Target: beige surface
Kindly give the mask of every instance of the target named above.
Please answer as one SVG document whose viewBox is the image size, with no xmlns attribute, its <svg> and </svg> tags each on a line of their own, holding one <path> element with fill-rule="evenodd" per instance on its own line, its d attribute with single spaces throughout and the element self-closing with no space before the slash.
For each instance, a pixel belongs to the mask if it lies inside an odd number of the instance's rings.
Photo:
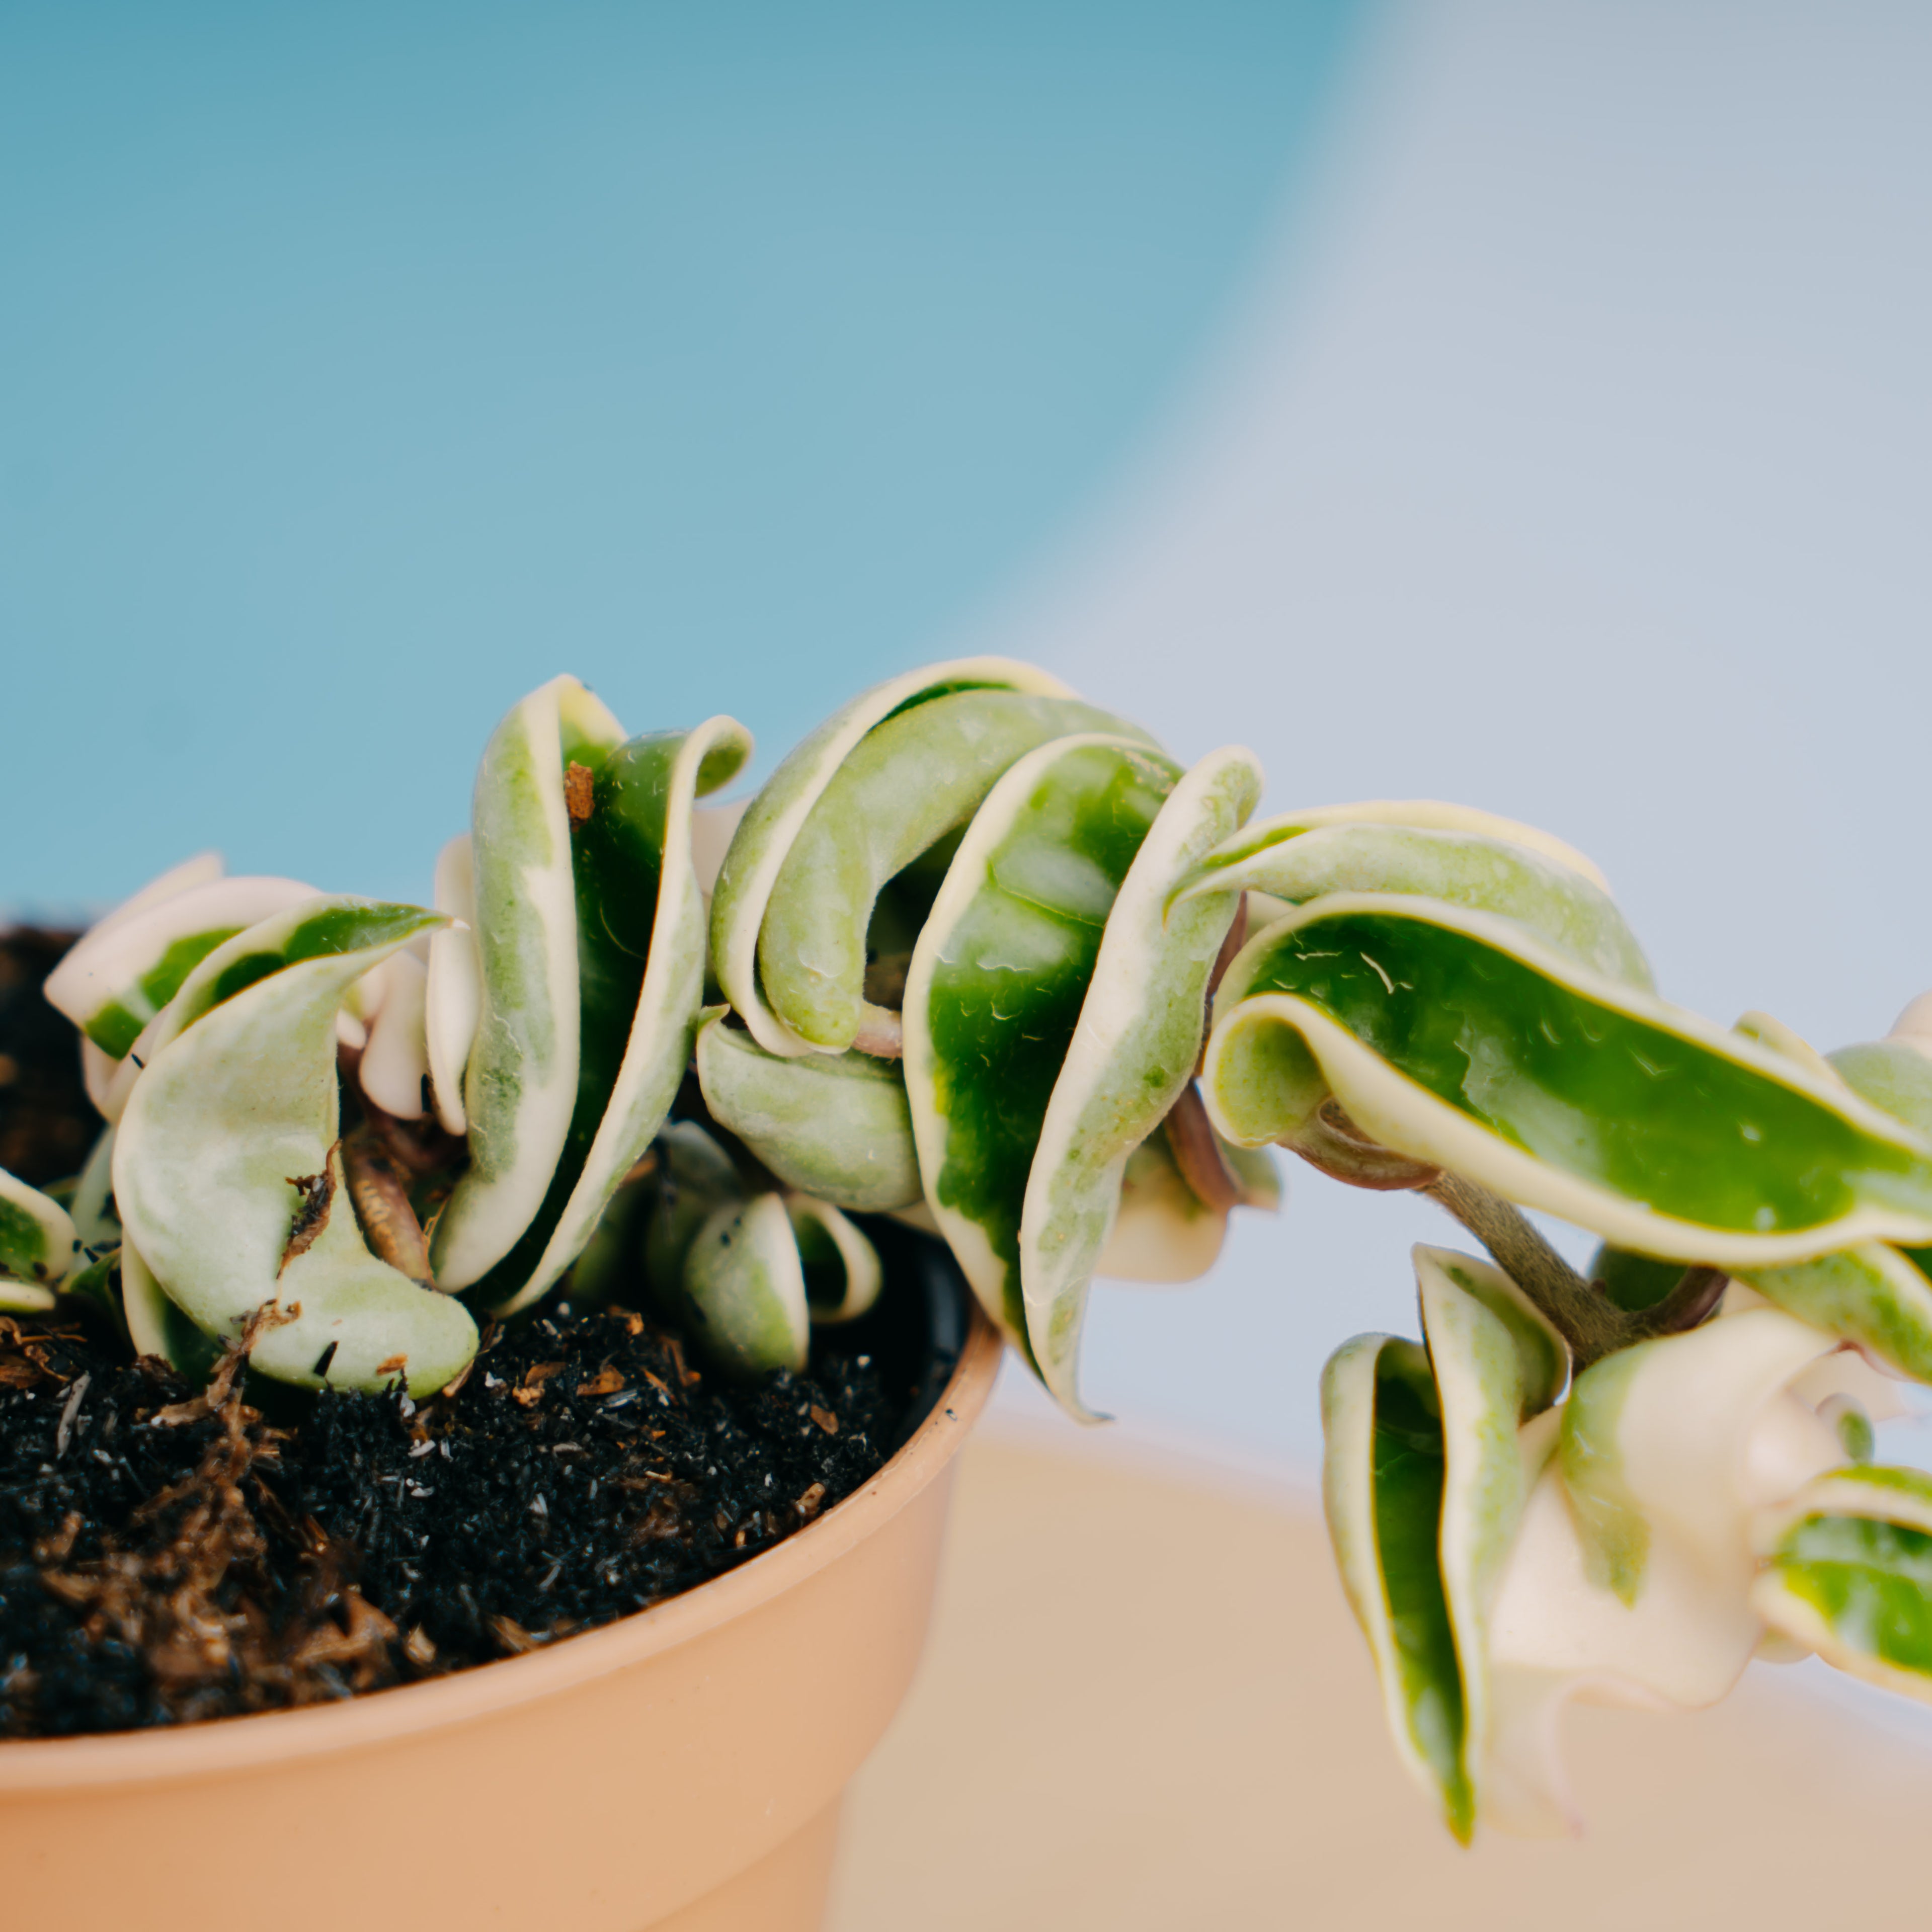
<svg viewBox="0 0 1932 1932">
<path fill-rule="evenodd" d="M 1564 1928 L 1924 1927 L 1932 1921 L 1924 1850 L 1932 1812 L 1932 1754 L 1851 1724 L 1768 1666 L 1714 1712 L 1672 1718 L 1584 1709 L 1568 1718 L 1568 1756 L 1591 1828 L 1582 1842 L 1536 1843 L 1490 1837 L 1464 1854 L 1439 1832 L 1389 1755 L 1364 1652 L 1334 1582 L 1317 1519 L 1288 1501 L 1164 1474 L 1150 1462 L 1068 1454 L 983 1437 L 965 1454 L 933 1644 L 911 1699 L 850 1796 L 832 1932 L 1260 1928 L 1517 1927 L 1557 1910 Z"/>
</svg>

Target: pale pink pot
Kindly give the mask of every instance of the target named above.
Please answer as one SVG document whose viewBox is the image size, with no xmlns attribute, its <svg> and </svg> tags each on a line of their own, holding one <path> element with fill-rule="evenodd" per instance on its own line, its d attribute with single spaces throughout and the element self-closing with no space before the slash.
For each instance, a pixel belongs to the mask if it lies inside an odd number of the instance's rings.
<svg viewBox="0 0 1932 1932">
<path fill-rule="evenodd" d="M 0 1744 L 0 1923 L 78 1932 L 196 1932 L 245 1918 L 289 1932 L 341 1932 L 363 1923 L 568 1928 L 568 1932 L 811 1932 L 821 1924 L 844 1787 L 879 1738 L 908 1688 L 926 1639 L 956 1454 L 992 1388 L 1000 1343 L 976 1312 L 958 1365 L 932 1416 L 874 1479 L 808 1528 L 728 1576 L 631 1618 L 528 1655 L 348 1702 L 156 1732 Z"/>
</svg>

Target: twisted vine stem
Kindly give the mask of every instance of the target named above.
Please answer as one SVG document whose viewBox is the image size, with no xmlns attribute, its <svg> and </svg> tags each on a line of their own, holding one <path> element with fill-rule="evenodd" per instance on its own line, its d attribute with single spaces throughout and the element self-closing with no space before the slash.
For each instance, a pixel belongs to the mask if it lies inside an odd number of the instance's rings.
<svg viewBox="0 0 1932 1932">
<path fill-rule="evenodd" d="M 1294 1150 L 1319 1171 L 1350 1185 L 1377 1191 L 1417 1191 L 1436 1202 L 1473 1235 L 1564 1337 L 1578 1373 L 1605 1356 L 1642 1341 L 1694 1328 L 1715 1312 L 1728 1279 L 1722 1271 L 1700 1265 L 1689 1268 L 1664 1298 L 1646 1309 L 1626 1311 L 1610 1300 L 1600 1283 L 1586 1280 L 1569 1265 L 1516 1205 L 1482 1186 L 1439 1168 L 1395 1153 L 1364 1135 L 1334 1100 L 1330 1100 L 1300 1136 Z"/>
</svg>

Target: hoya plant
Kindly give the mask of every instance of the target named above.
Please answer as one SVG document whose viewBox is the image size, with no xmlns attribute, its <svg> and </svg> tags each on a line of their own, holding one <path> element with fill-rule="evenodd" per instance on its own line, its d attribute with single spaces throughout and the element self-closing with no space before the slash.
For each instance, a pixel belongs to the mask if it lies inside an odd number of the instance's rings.
<svg viewBox="0 0 1932 1932">
<path fill-rule="evenodd" d="M 916 670 L 864 692 L 797 747 L 744 808 L 704 804 L 741 771 L 751 743 L 732 719 L 632 738 L 576 680 L 560 677 L 518 705 L 484 748 L 469 831 L 441 853 L 430 908 L 374 902 L 188 861 L 94 926 L 48 980 L 46 996 L 73 1022 L 104 1132 L 82 1173 L 50 1192 L 0 1178 L 0 1299 L 17 1311 L 88 1296 L 146 1352 L 204 1372 L 225 1354 L 270 1383 L 428 1395 L 464 1376 L 486 1324 L 522 1319 L 554 1288 L 585 1304 L 638 1292 L 717 1373 L 752 1378 L 805 1366 L 814 1325 L 854 1319 L 892 1290 L 868 1229 L 891 1216 L 943 1237 L 986 1316 L 1066 1411 L 1084 1420 L 1078 1343 L 1095 1276 L 1182 1282 L 1212 1265 L 1234 1208 L 1278 1205 L 1277 1145 L 1350 1185 L 1428 1194 L 1486 1251 L 1417 1250 L 1420 1338 L 1358 1337 L 1324 1376 L 1327 1509 L 1343 1580 L 1376 1662 L 1395 1745 L 1454 1831 L 1562 1829 L 1570 1816 L 1553 1748 L 1556 1713 L 1572 1696 L 1688 1708 L 1722 1696 L 1753 1655 L 1816 1653 L 1872 1681 L 1932 1695 L 1932 1475 L 1873 1465 L 1874 1430 L 1932 1364 L 1932 1013 L 1915 1007 L 1888 1040 L 1824 1058 L 1762 1015 L 1727 1031 L 1667 1003 L 1595 867 L 1535 830 L 1459 806 L 1381 801 L 1258 818 L 1262 772 L 1238 746 L 1183 766 L 1148 734 L 1023 664 L 980 658 Z M 1525 1210 L 1593 1232 L 1603 1244 L 1586 1275 L 1567 1265 Z"/>
</svg>

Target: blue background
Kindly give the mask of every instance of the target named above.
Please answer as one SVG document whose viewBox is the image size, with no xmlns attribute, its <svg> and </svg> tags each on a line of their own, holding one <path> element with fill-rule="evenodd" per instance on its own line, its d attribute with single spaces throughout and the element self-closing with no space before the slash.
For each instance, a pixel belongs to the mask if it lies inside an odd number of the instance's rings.
<svg viewBox="0 0 1932 1932">
<path fill-rule="evenodd" d="M 237 869 L 289 872 L 329 888 L 420 896 L 436 844 L 465 821 L 472 761 L 491 724 L 524 689 L 566 668 L 597 686 L 633 730 L 731 710 L 760 734 L 762 766 L 856 686 L 940 650 L 1115 469 L 1203 345 L 1275 214 L 1355 38 L 1354 0 L 1058 0 L 1057 4 L 29 5 L 0 8 L 0 629 L 6 660 L 8 811 L 0 815 L 0 905 L 62 907 L 115 898 L 188 850 L 218 843 Z"/>
</svg>

